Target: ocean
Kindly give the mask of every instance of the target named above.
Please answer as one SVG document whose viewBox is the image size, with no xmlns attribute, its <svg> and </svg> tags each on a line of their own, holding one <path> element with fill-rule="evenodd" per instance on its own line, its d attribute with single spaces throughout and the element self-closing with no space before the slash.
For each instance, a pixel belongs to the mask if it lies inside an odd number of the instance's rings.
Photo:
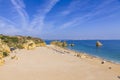
<svg viewBox="0 0 120 80">
<path fill-rule="evenodd" d="M 98 57 L 106 60 L 109 61 L 117 63 L 120 63 L 120 40 L 99 40 L 102 44 L 104 45 L 100 47 L 96 47 L 96 42 L 97 40 L 67 40 L 65 41 L 69 44 L 75 44 L 73 47 L 69 46 L 66 48 L 79 52 L 83 52 L 92 56 Z M 52 40 L 46 40 L 46 42 L 48 45 L 51 41 Z"/>
</svg>

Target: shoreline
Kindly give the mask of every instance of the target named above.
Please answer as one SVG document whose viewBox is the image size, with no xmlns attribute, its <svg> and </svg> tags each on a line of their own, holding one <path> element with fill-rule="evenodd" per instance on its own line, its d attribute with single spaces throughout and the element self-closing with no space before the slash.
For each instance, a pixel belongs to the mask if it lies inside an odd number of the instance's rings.
<svg viewBox="0 0 120 80">
<path fill-rule="evenodd" d="M 61 53 L 62 54 L 67 54 L 65 53 L 70 54 L 71 54 L 76 57 L 83 59 L 96 59 L 100 61 L 105 63 L 105 62 L 116 65 L 120 65 L 120 63 L 114 62 L 104 59 L 103 58 L 91 55 L 84 52 L 79 52 L 74 50 L 68 49 L 70 48 L 65 48 L 53 45 L 46 45 L 46 47 L 54 50 Z M 15 51 L 10 53 L 11 55 L 4 58 L 6 61 L 7 59 L 8 58 L 12 57 L 16 56 L 16 53 L 20 52 L 18 51 L 23 51 L 27 49 L 18 49 L 16 50 Z M 4 64 L 5 63 L 1 64 L 4 65 Z M 35 47 L 38 48 L 40 47 Z M 29 51 L 31 50 L 26 50 Z M 49 46 L 50 46 L 50 47 L 49 48 Z M 52 46 L 52 47 L 51 48 L 51 46 Z M 34 50 L 34 49 L 33 48 L 33 50 Z M 17 57 L 15 57 L 15 58 L 16 58 Z"/>
<path fill-rule="evenodd" d="M 77 53 L 78 54 L 84 55 L 88 57 L 93 57 L 93 58 L 96 58 L 107 62 L 109 62 L 114 64 L 117 64 L 120 65 L 120 63 L 119 62 L 116 62 L 111 60 L 108 60 L 104 58 L 95 55 L 90 55 L 89 53 L 86 53 L 86 52 L 79 52 L 79 51 L 72 50 L 68 48 L 63 48 L 64 49 L 73 52 L 73 53 Z M 61 47 L 62 48 L 62 47 Z"/>
<path fill-rule="evenodd" d="M 119 65 L 120 67 L 120 63 L 113 62 L 102 58 L 101 57 L 93 56 L 89 54 L 81 52 L 79 52 L 66 48 L 59 47 L 54 45 L 51 46 L 54 46 L 55 49 L 59 48 L 61 51 L 69 54 L 73 54 L 72 55 L 82 59 L 96 59 L 101 62 L 108 63 L 115 65 Z M 50 46 L 52 45 L 47 45 Z M 83 57 L 82 58 L 82 56 L 83 56 Z"/>
<path fill-rule="evenodd" d="M 59 47 L 54 45 L 52 45 L 53 47 L 59 51 L 59 50 L 68 54 L 71 54 L 76 57 L 80 59 L 81 60 L 85 60 L 91 63 L 92 61 L 94 66 L 95 65 L 97 64 L 98 66 L 100 64 L 106 67 L 109 69 L 114 69 L 114 71 L 119 73 L 120 75 L 120 68 L 120 64 L 109 61 L 106 60 L 99 57 L 93 56 L 86 53 L 79 52 L 66 48 Z M 119 70 L 117 70 L 118 67 L 119 69 Z M 49 46 L 51 46 L 50 44 Z M 81 56 L 80 57 L 80 55 L 81 55 Z M 82 56 L 83 56 L 83 57 L 82 58 Z M 102 63 L 103 62 L 105 63 Z M 108 66 L 106 66 L 106 65 L 107 65 Z M 115 69 L 115 68 L 116 68 L 116 69 Z"/>
</svg>

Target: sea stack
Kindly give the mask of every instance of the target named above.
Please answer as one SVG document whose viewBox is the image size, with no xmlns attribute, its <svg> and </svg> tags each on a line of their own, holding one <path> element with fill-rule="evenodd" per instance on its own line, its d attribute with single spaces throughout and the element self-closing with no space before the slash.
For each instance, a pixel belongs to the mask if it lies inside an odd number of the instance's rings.
<svg viewBox="0 0 120 80">
<path fill-rule="evenodd" d="M 73 47 L 75 45 L 73 44 L 68 44 Z"/>
<path fill-rule="evenodd" d="M 97 41 L 96 44 L 97 47 L 99 47 L 103 45 L 101 42 Z"/>
</svg>

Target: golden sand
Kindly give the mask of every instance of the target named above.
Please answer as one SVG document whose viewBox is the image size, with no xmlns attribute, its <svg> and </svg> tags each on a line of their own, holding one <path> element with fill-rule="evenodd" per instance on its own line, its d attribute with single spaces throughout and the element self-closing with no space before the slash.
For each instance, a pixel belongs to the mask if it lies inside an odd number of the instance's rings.
<svg viewBox="0 0 120 80">
<path fill-rule="evenodd" d="M 72 51 L 67 50 L 57 47 L 50 45 L 52 46 L 43 47 L 39 47 L 35 49 L 31 50 L 22 50 L 18 51 L 15 53 L 11 53 L 11 55 L 10 57 L 9 57 L 5 58 L 5 64 L 2 66 L 0 66 L 0 80 L 120 80 L 119 78 L 120 74 L 120 65 L 118 64 L 114 64 L 110 62 L 104 62 L 104 64 L 101 64 L 102 59 L 100 59 L 92 57 L 76 57 L 76 53 Z M 14 55 L 18 58 L 16 59 L 11 59 L 11 56 L 14 56 Z"/>
</svg>

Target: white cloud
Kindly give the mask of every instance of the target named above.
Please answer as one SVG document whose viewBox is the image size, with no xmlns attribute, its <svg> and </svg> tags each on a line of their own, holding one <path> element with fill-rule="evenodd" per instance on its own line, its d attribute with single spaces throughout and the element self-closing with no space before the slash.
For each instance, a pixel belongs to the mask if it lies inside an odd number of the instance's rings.
<svg viewBox="0 0 120 80">
<path fill-rule="evenodd" d="M 107 10 L 105 9 L 109 8 L 110 5 L 115 3 L 112 3 L 116 0 L 106 0 L 108 1 L 104 1 L 100 4 L 96 6 L 94 6 L 96 7 L 92 9 L 92 11 L 85 14 L 81 17 L 82 16 L 78 17 L 78 16 L 73 19 L 70 21 L 66 22 L 61 25 L 59 29 L 63 29 L 74 26 L 77 26 L 95 17 L 98 15 L 100 16 L 102 14 L 106 14 L 113 15 L 115 15 L 111 13 L 115 11 L 115 10 L 119 10 L 120 9 L 120 5 L 119 7 L 116 7 L 112 6 L 111 10 Z M 68 15 L 71 11 L 71 10 L 74 10 L 74 9 L 73 7 L 72 9 L 73 3 L 71 7 L 71 5 L 69 6 L 71 9 L 70 11 L 69 7 L 68 10 L 67 10 L 61 13 L 64 13 L 64 15 Z M 74 5 L 78 4 L 74 2 Z M 85 4 L 84 2 L 84 7 L 86 3 L 87 5 L 87 1 Z M 105 15 L 107 16 L 109 15 Z M 88 1 L 89 3 L 89 0 Z M 83 4 L 82 5 L 83 7 Z"/>
<path fill-rule="evenodd" d="M 20 21 L 19 23 L 16 23 L 13 21 L 4 17 L 0 16 L 0 22 L 1 20 L 0 24 L 1 22 L 0 29 L 2 34 L 3 32 L 13 34 L 11 33 L 19 34 L 19 33 L 21 34 L 34 35 L 34 36 L 39 34 L 44 26 L 44 20 L 46 16 L 52 9 L 57 2 L 59 2 L 59 0 L 52 0 L 46 1 L 46 3 L 42 5 L 44 5 L 44 9 L 43 7 L 38 10 L 38 11 L 34 16 L 33 20 L 31 21 L 29 21 L 29 16 L 25 9 L 26 6 L 24 2 L 22 1 L 24 0 L 10 0 L 12 4 L 11 8 L 13 9 L 13 7 L 15 12 L 16 10 L 17 14 L 15 13 L 13 17 L 11 18 L 14 18 Z M 5 30 L 3 29 L 8 28 Z"/>
<path fill-rule="evenodd" d="M 27 27 L 29 19 L 29 17 L 27 13 L 24 9 L 25 7 L 25 3 L 24 5 L 23 0 L 11 0 L 11 2 L 16 10 L 20 16 L 21 17 L 21 21 L 22 27 L 23 29 Z"/>
<path fill-rule="evenodd" d="M 54 24 L 50 25 L 49 24 L 47 21 L 48 24 L 45 24 L 45 19 L 47 15 L 59 1 L 60 0 L 49 0 L 45 2 L 47 3 L 43 4 L 45 6 L 41 8 L 40 8 L 36 14 L 34 16 L 33 20 L 29 21 L 29 16 L 27 12 L 25 10 L 26 5 L 25 4 L 22 0 L 11 0 L 12 4 L 13 4 L 14 8 L 17 12 L 18 13 L 14 15 L 16 16 L 20 16 L 21 18 L 20 17 L 21 22 L 18 24 L 4 17 L 1 17 L 0 15 L 0 20 L 3 20 L 0 23 L 0 31 L 1 29 L 0 33 L 2 32 L 3 34 L 3 32 L 12 34 L 15 33 L 15 34 L 20 33 L 32 35 L 38 35 L 42 32 L 46 32 L 46 33 L 49 31 L 41 31 L 45 28 L 43 27 L 53 26 L 45 29 L 54 31 L 55 29 L 54 30 L 55 25 Z M 95 17 L 97 16 L 95 15 L 101 15 L 101 13 L 108 13 L 113 12 L 113 11 L 118 9 L 118 6 L 117 8 L 113 7 L 111 10 L 107 11 L 105 11 L 107 6 L 108 8 L 109 6 L 114 1 L 116 0 L 109 0 L 105 1 L 103 0 L 103 2 L 101 4 L 97 5 L 93 8 L 91 12 L 86 12 L 88 13 L 83 14 L 82 18 L 81 15 L 80 15 L 76 17 L 70 19 L 72 20 L 68 19 L 70 20 L 64 23 L 60 23 L 62 24 L 56 28 L 57 30 L 60 29 L 65 29 L 69 27 L 79 26 L 81 24 Z M 83 6 L 87 7 L 85 9 L 89 8 L 89 6 L 87 6 L 87 5 L 90 0 L 85 1 L 82 3 L 79 2 L 82 0 L 73 0 L 73 2 L 71 2 L 71 3 L 66 9 L 61 12 L 60 11 L 60 15 L 62 14 L 65 18 L 65 16 L 70 14 L 72 15 L 71 16 L 74 14 L 71 14 L 72 12 L 77 11 L 75 12 L 80 11 L 78 10 L 85 7 Z M 22 28 L 18 27 L 19 24 L 22 24 Z M 56 19 L 57 20 L 53 22 L 55 22 L 58 20 Z"/>
<path fill-rule="evenodd" d="M 80 1 L 82 0 L 74 0 L 72 1 L 71 2 L 66 9 L 61 12 L 62 15 L 64 16 L 68 15 L 73 12 L 84 7 L 85 7 L 86 3 L 87 5 L 90 0 Z"/>
<path fill-rule="evenodd" d="M 36 30 L 40 32 L 38 33 L 40 33 L 44 25 L 44 20 L 46 16 L 52 9 L 56 4 L 56 3 L 60 1 L 58 0 L 52 0 L 46 4 L 45 5 L 44 9 L 39 9 L 38 12 L 34 17 L 34 18 L 31 23 L 30 26 L 29 30 L 31 31 L 35 30 L 36 33 Z"/>
<path fill-rule="evenodd" d="M 9 34 L 10 35 L 11 34 L 12 35 L 19 32 L 19 30 L 13 25 L 2 20 L 0 20 L 0 33 L 5 34 Z"/>
<path fill-rule="evenodd" d="M 0 15 L 0 19 L 2 22 L 3 20 L 5 24 L 5 22 L 11 24 L 15 26 L 17 26 L 17 24 L 16 24 L 10 20 L 1 16 Z"/>
</svg>

